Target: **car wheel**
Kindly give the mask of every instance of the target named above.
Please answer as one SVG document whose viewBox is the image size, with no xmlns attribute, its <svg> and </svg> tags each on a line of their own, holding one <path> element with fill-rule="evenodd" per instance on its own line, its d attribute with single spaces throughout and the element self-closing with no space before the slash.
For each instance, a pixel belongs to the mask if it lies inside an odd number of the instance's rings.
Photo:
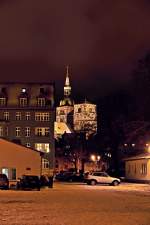
<svg viewBox="0 0 150 225">
<path fill-rule="evenodd" d="M 90 183 L 92 185 L 96 185 L 97 184 L 96 180 L 91 180 Z"/>
<path fill-rule="evenodd" d="M 119 184 L 120 183 L 116 180 L 115 181 L 114 180 L 112 184 L 114 185 L 112 186 L 118 186 Z"/>
</svg>

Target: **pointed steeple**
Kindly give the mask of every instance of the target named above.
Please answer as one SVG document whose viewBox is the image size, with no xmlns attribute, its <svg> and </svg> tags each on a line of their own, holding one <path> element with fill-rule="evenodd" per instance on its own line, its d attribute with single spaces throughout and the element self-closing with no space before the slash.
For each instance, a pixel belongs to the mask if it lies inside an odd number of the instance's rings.
<svg viewBox="0 0 150 225">
<path fill-rule="evenodd" d="M 66 69 L 66 77 L 64 89 L 64 95 L 65 97 L 69 97 L 71 94 L 71 88 L 69 78 L 69 66 L 67 66 Z"/>
<path fill-rule="evenodd" d="M 66 71 L 65 76 L 66 74 L 64 89 L 64 97 L 60 102 L 60 106 L 69 106 L 73 107 L 74 103 L 74 102 L 71 97 L 71 89 L 69 77 L 69 66 L 66 67 Z"/>
<path fill-rule="evenodd" d="M 69 75 L 69 66 L 67 66 L 66 69 L 66 75 L 65 86 L 70 86 Z"/>
</svg>

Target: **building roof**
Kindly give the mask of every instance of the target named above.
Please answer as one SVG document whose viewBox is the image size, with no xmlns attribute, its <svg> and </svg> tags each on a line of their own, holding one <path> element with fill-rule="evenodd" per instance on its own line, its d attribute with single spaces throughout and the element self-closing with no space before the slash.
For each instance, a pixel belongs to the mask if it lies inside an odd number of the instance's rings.
<svg viewBox="0 0 150 225">
<path fill-rule="evenodd" d="M 27 151 L 31 151 L 29 150 L 34 151 L 40 154 L 44 152 L 39 151 L 35 149 L 24 146 L 20 144 L 17 144 L 8 140 L 1 138 L 0 139 L 0 146 L 3 144 L 8 144 L 9 142 L 9 144 L 18 146 L 20 149 L 26 149 Z"/>
<path fill-rule="evenodd" d="M 124 159 L 124 161 L 129 161 L 132 160 L 130 161 L 135 160 L 146 159 L 150 159 L 150 153 L 142 153 L 144 154 L 140 154 L 135 156 L 129 157 Z"/>
</svg>

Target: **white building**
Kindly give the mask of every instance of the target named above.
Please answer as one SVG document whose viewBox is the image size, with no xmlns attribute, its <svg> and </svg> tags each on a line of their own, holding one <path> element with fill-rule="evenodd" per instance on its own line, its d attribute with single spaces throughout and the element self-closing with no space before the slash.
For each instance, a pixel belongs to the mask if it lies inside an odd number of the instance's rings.
<svg viewBox="0 0 150 225">
<path fill-rule="evenodd" d="M 40 152 L 36 150 L 25 147 L 3 139 L 0 139 L 0 173 L 6 174 L 10 181 L 10 184 L 12 181 L 12 183 L 16 181 L 17 179 L 23 175 L 35 175 L 40 176 L 42 173 L 42 163 L 41 152 Z"/>
<path fill-rule="evenodd" d="M 146 154 L 141 154 L 137 156 L 131 157 L 125 159 L 125 176 L 127 180 L 143 182 L 150 182 L 150 153 L 144 153 Z"/>
</svg>

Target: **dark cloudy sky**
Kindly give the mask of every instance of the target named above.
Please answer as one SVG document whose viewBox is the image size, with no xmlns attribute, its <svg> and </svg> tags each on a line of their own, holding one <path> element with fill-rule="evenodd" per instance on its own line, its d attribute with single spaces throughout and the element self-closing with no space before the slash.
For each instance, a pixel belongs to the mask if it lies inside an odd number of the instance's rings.
<svg viewBox="0 0 150 225">
<path fill-rule="evenodd" d="M 84 95 L 94 96 L 95 94 L 91 94 L 93 89 L 95 90 L 96 95 L 101 95 L 101 93 L 107 93 L 110 89 L 122 84 L 129 80 L 131 72 L 135 65 L 137 60 L 142 57 L 146 50 L 150 48 L 150 0 L 52 0 L 0 0 L 0 73 L 1 81 L 55 81 L 58 92 L 63 91 L 63 87 L 65 67 L 68 63 L 71 67 L 71 80 L 74 91 Z"/>
</svg>

